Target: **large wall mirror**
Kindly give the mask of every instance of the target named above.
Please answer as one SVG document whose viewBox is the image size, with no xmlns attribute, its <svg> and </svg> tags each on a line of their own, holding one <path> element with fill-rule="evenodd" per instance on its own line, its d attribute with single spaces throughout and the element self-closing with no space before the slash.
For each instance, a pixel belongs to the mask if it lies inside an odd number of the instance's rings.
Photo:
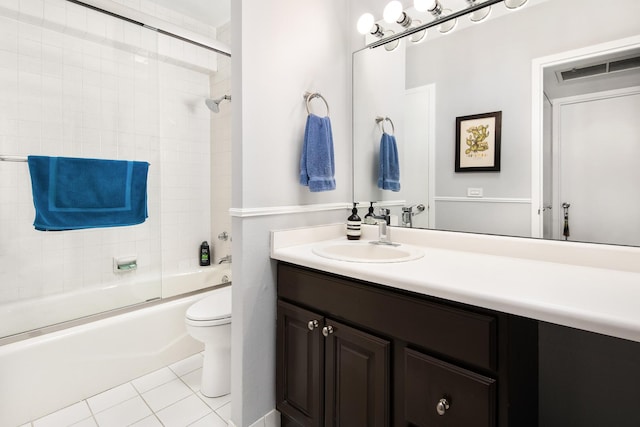
<svg viewBox="0 0 640 427">
<path fill-rule="evenodd" d="M 411 227 L 640 246 L 640 133 L 640 26 L 640 1 L 620 0 L 605 4 L 596 0 L 528 0 L 523 7 L 509 12 L 502 2 L 494 5 L 488 18 L 480 23 L 469 23 L 469 15 L 461 16 L 454 30 L 444 34 L 435 26 L 418 42 L 418 33 L 375 48 L 366 47 L 353 54 L 354 199 L 364 205 L 371 201 L 391 209 L 396 225 L 402 225 L 402 207 L 412 207 Z M 499 170 L 456 172 L 456 132 L 464 151 L 470 132 L 459 123 L 484 124 L 456 119 L 501 112 Z M 383 130 L 395 136 L 399 158 L 401 191 L 380 190 L 377 185 L 379 169 L 379 146 Z M 468 7 L 467 0 L 440 0 L 454 11 Z M 423 22 L 433 19 L 410 8 L 407 12 Z M 417 206 L 427 206 L 422 213 Z"/>
</svg>

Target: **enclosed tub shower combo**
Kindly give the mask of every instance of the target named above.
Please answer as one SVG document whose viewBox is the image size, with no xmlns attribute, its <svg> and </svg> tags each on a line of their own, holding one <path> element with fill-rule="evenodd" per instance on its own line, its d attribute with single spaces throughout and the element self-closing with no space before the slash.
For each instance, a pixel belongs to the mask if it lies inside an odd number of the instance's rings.
<svg viewBox="0 0 640 427">
<path fill-rule="evenodd" d="M 158 6 L 152 10 L 123 6 L 107 0 L 87 1 L 49 0 L 45 2 L 6 2 L 0 8 L 0 86 L 4 89 L 0 110 L 0 359 L 0 425 L 20 425 L 203 350 L 210 340 L 197 341 L 187 333 L 187 309 L 200 301 L 223 293 L 229 299 L 220 322 L 230 329 L 230 240 L 226 198 L 211 182 L 224 189 L 228 183 L 211 165 L 227 152 L 220 144 L 228 144 L 228 101 L 213 113 L 204 101 L 219 98 L 229 101 L 229 48 L 218 39 L 227 37 L 228 25 L 211 27 Z M 198 249 L 203 240 L 211 242 L 211 266 L 200 267 Z M 197 321 L 211 321 L 201 314 Z"/>
</svg>

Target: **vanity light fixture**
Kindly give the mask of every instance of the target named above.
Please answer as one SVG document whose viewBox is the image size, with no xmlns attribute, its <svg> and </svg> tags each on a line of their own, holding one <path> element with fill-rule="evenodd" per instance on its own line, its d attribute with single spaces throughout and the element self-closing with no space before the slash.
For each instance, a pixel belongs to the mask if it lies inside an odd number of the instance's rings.
<svg viewBox="0 0 640 427">
<path fill-rule="evenodd" d="M 504 0 L 504 3 L 507 9 L 516 9 L 522 7 L 526 2 L 527 4 L 527 0 Z"/>
<path fill-rule="evenodd" d="M 448 9 L 444 9 L 442 5 L 439 0 L 414 0 L 414 7 L 417 11 L 424 12 L 429 12 L 434 16 L 436 20 L 452 12 Z M 457 18 L 446 22 L 442 24 L 438 27 L 439 32 L 443 33 L 447 33 L 453 30 L 457 23 Z"/>
<path fill-rule="evenodd" d="M 477 10 L 471 13 L 470 13 L 469 17 L 472 22 L 477 23 L 482 21 L 488 17 L 491 11 L 491 6 L 488 6 L 488 7 Z M 476 0 L 467 0 L 468 5 L 471 7 L 471 6 L 475 6 L 479 2 Z"/>
<path fill-rule="evenodd" d="M 396 23 L 406 29 L 410 27 L 412 23 L 412 19 L 407 13 L 403 11 L 403 7 L 401 2 L 397 0 L 393 0 L 386 5 L 383 12 L 383 17 L 386 22 L 391 23 Z"/>
<path fill-rule="evenodd" d="M 358 32 L 363 35 L 368 33 L 378 38 L 382 38 L 384 35 L 384 29 L 379 24 L 375 23 L 375 17 L 370 13 L 365 13 L 358 18 L 357 26 Z"/>
<path fill-rule="evenodd" d="M 375 22 L 375 19 L 373 15 L 369 13 L 365 13 L 358 18 L 357 26 L 358 32 L 363 35 L 370 34 L 378 38 L 381 38 L 392 35 L 395 33 L 391 30 L 386 30 L 381 26 Z M 392 42 L 385 44 L 385 50 L 390 51 L 395 50 L 399 45 L 399 39 Z"/>
</svg>

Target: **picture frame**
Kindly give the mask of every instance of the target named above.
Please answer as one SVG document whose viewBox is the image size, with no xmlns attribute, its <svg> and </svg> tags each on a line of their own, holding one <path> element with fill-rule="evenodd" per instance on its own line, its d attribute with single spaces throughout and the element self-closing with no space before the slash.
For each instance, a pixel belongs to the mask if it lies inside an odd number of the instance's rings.
<svg viewBox="0 0 640 427">
<path fill-rule="evenodd" d="M 500 172 L 501 137 L 501 125 L 502 111 L 456 117 L 455 167 L 455 172 Z"/>
</svg>

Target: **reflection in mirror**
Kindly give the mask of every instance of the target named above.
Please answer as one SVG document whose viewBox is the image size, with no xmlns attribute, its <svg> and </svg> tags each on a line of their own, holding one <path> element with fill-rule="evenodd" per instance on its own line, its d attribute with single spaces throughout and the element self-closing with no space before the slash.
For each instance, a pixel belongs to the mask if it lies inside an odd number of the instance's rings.
<svg viewBox="0 0 640 427">
<path fill-rule="evenodd" d="M 638 125 L 640 74 L 636 17 L 640 7 L 636 0 L 619 0 L 614 11 L 601 8 L 597 1 L 561 0 L 529 0 L 523 8 L 509 12 L 503 3 L 494 4 L 488 18 L 477 24 L 462 16 L 454 32 L 443 35 L 430 28 L 422 43 L 412 43 L 408 37 L 401 40 L 398 48 L 390 52 L 379 48 L 358 50 L 353 56 L 354 199 L 366 206 L 370 200 L 391 209 L 397 226 L 402 224 L 402 206 L 427 205 L 425 211 L 413 217 L 413 226 L 448 230 L 640 246 L 640 199 L 632 185 L 639 181 L 638 168 L 625 162 L 638 158 L 640 146 Z M 456 117 L 502 111 L 500 172 L 454 172 Z M 379 145 L 383 129 L 374 121 L 376 116 L 389 117 L 394 121 L 399 158 L 401 189 L 397 193 L 377 188 Z M 427 23 L 431 19 L 411 10 L 410 15 Z M 594 75 L 604 62 L 609 72 Z M 539 76 L 532 65 L 541 63 Z M 566 220 L 562 203 L 568 204 Z M 461 10 L 468 2 L 459 0 Z M 595 23 L 585 31 L 585 23 Z M 540 58 L 550 58 L 542 64 Z"/>
</svg>

